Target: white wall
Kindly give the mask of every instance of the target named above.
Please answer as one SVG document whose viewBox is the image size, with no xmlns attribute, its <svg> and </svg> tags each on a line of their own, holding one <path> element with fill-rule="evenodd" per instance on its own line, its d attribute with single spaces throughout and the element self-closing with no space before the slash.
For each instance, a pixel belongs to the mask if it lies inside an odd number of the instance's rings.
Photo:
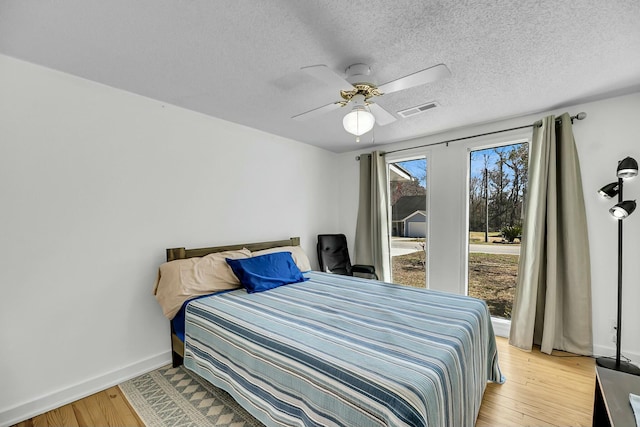
<svg viewBox="0 0 640 427">
<path fill-rule="evenodd" d="M 168 105 L 0 55 L 0 267 L 0 380 L 0 425 L 10 424 L 170 362 L 168 323 L 151 293 L 158 265 L 164 260 L 164 248 L 181 246 L 194 247 L 278 239 L 299 236 L 314 265 L 316 233 L 338 231 L 338 212 L 335 202 L 336 177 L 331 172 L 337 155 L 320 149 Z"/>
<path fill-rule="evenodd" d="M 530 124 L 549 114 L 586 112 L 588 116 L 584 121 L 575 121 L 574 132 L 581 165 L 589 231 L 592 272 L 594 350 L 597 355 L 615 355 L 615 345 L 611 340 L 610 319 L 616 319 L 617 259 L 617 225 L 607 211 L 615 203 L 600 198 L 595 192 L 604 185 L 615 180 L 617 161 L 629 155 L 640 161 L 640 92 L 628 95 L 484 125 L 474 126 L 441 134 L 403 142 L 392 147 L 382 146 L 375 148 L 384 151 L 411 147 Z M 429 173 L 430 235 L 430 260 L 429 283 L 431 288 L 461 293 L 465 291 L 466 213 L 466 193 L 468 150 L 499 141 L 516 141 L 523 137 L 530 138 L 531 129 L 464 141 L 417 150 L 428 154 Z M 624 222 L 624 298 L 622 338 L 622 353 L 640 364 L 640 311 L 636 306 L 640 298 L 640 214 L 636 212 Z M 340 226 L 349 232 L 350 245 L 353 244 L 357 212 L 358 162 L 353 159 L 359 152 L 341 154 L 342 182 Z M 625 199 L 640 199 L 640 177 L 625 184 Z"/>
</svg>

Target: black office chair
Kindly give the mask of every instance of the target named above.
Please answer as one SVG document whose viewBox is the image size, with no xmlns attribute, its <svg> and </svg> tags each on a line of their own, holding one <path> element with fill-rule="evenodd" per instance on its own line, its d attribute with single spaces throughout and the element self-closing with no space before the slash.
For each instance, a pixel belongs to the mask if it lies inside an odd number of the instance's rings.
<svg viewBox="0 0 640 427">
<path fill-rule="evenodd" d="M 345 234 L 322 234 L 318 236 L 317 249 L 318 259 L 321 271 L 336 274 L 351 276 L 357 275 L 361 277 L 373 278 L 378 279 L 374 266 L 369 265 L 351 264 Z"/>
</svg>

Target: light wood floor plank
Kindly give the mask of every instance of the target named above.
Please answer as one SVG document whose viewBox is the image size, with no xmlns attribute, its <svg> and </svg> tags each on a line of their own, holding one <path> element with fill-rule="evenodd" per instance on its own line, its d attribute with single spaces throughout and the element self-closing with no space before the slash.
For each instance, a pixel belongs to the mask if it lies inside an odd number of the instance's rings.
<svg viewBox="0 0 640 427">
<path fill-rule="evenodd" d="M 102 402 L 102 396 L 101 392 L 87 397 L 86 400 L 87 407 L 94 425 L 101 426 L 111 426 L 108 422 L 106 414 L 104 412 L 104 405 Z"/>
<path fill-rule="evenodd" d="M 478 416 L 478 420 L 482 420 L 493 426 L 519 426 L 523 425 L 523 413 L 506 407 L 501 406 L 485 400 L 483 400 L 480 412 Z"/>
<path fill-rule="evenodd" d="M 120 414 L 118 410 L 114 405 L 107 390 L 101 392 L 96 395 L 96 399 L 103 414 L 107 421 L 107 425 L 110 427 L 116 427 L 126 425 L 124 418 Z"/>
<path fill-rule="evenodd" d="M 46 413 L 37 416 L 32 419 L 34 427 L 48 427 L 47 417 Z"/>
<path fill-rule="evenodd" d="M 557 423 L 552 423 L 536 418 L 534 418 L 528 415 L 524 415 L 523 418 L 523 424 L 527 426 L 536 427 L 557 427 Z M 572 423 L 572 426 L 578 427 L 579 425 L 580 424 L 575 424 L 574 426 Z"/>
<path fill-rule="evenodd" d="M 144 425 L 126 399 L 121 390 L 117 385 L 107 390 L 107 393 L 113 405 L 120 416 L 123 423 L 122 425 L 134 427 L 144 427 Z"/>
<path fill-rule="evenodd" d="M 72 405 L 76 418 L 79 427 L 90 427 L 95 425 L 92 419 L 91 415 L 90 410 L 87 405 L 87 398 L 85 398 L 80 400 L 73 403 Z"/>
<path fill-rule="evenodd" d="M 488 383 L 475 427 L 499 427 L 546 426 L 555 427 L 578 426 L 591 426 L 595 381 L 595 361 L 590 357 L 561 357 L 569 354 L 555 351 L 553 356 L 543 354 L 536 348 L 530 353 L 509 346 L 506 338 L 497 338 L 500 367 L 507 380 L 503 385 Z M 76 426 L 80 427 L 103 426 L 145 427 L 118 387 L 116 386 L 18 424 L 14 427 L 43 427 Z"/>
<path fill-rule="evenodd" d="M 53 426 L 79 427 L 76 418 L 72 405 L 65 405 L 61 407 L 53 410 L 46 413 L 48 425 Z"/>
<path fill-rule="evenodd" d="M 514 425 L 541 425 L 572 426 L 591 425 L 595 380 L 595 362 L 591 357 L 559 357 L 546 355 L 535 349 L 529 353 L 509 346 L 507 339 L 497 338 L 500 368 L 507 379 L 503 385 L 488 384 L 484 397 L 478 420 L 490 420 L 495 425 L 505 425 L 500 413 L 505 409 L 521 413 L 523 418 L 520 424 L 506 423 Z M 565 356 L 567 353 L 553 352 L 559 356 Z"/>
<path fill-rule="evenodd" d="M 568 408 L 564 405 L 555 403 L 551 404 L 544 402 L 529 400 L 531 401 L 524 402 L 515 398 L 507 397 L 495 394 L 485 394 L 483 401 L 483 406 L 487 405 L 496 409 L 496 413 L 498 408 L 507 409 L 518 412 L 523 415 L 527 415 L 540 421 L 552 425 L 560 419 L 565 420 L 566 425 L 573 425 L 580 424 L 585 418 L 585 414 L 590 421 L 591 414 L 590 409 L 584 409 Z"/>
</svg>

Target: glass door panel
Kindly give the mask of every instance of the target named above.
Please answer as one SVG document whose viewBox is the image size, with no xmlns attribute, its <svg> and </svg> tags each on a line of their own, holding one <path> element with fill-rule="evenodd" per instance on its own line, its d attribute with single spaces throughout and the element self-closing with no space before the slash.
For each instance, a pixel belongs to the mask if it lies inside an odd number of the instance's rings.
<svg viewBox="0 0 640 427">
<path fill-rule="evenodd" d="M 468 295 L 482 299 L 486 301 L 492 316 L 510 320 L 514 298 L 520 250 L 521 228 L 524 211 L 524 198 L 527 186 L 528 148 L 527 142 L 471 151 L 470 154 L 469 211 L 468 285 L 467 290 Z"/>
<path fill-rule="evenodd" d="M 388 163 L 390 206 L 391 215 L 389 228 L 391 233 L 390 243 L 392 275 L 392 281 L 395 283 L 423 288 L 427 286 L 428 257 L 427 232 L 427 161 L 425 157 Z"/>
</svg>

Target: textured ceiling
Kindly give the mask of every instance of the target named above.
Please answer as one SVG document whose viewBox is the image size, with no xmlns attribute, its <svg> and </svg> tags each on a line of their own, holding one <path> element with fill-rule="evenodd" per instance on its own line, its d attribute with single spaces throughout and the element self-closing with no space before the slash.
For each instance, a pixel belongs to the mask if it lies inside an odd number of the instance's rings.
<svg viewBox="0 0 640 427">
<path fill-rule="evenodd" d="M 335 151 L 342 152 L 377 144 L 399 141 L 463 126 L 547 110 L 603 97 L 640 90 L 640 4 L 639 0 L 511 1 L 391 1 L 207 0 L 54 0 L 0 0 L 0 53 L 18 58 L 199 112 Z M 372 67 L 371 82 L 381 84 L 443 62 L 453 74 L 448 79 L 383 96 L 376 101 L 399 118 L 392 124 L 376 127 L 358 143 L 342 129 L 343 108 L 311 121 L 297 122 L 291 116 L 339 100 L 337 90 L 299 70 L 301 66 L 324 64 L 340 74 L 351 64 L 364 62 Z M 421 115 L 401 119 L 395 112 L 430 101 L 437 101 L 440 106 Z"/>
</svg>

